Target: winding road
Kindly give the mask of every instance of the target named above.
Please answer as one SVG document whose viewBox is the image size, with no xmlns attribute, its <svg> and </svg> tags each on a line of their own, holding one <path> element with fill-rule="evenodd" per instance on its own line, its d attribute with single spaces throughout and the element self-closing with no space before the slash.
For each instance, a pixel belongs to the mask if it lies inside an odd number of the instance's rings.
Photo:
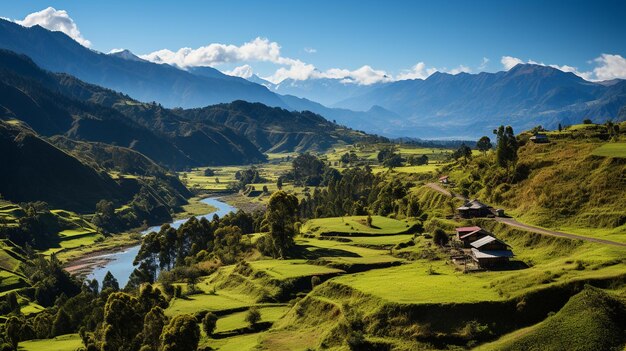
<svg viewBox="0 0 626 351">
<path fill-rule="evenodd" d="M 500 217 L 496 217 L 495 220 L 506 225 L 514 227 L 539 234 L 566 238 L 609 245 L 622 247 L 626 247 L 626 243 L 622 243 L 609 240 L 578 235 L 551 230 L 538 227 L 522 223 L 519 222 L 512 218 Z M 451 192 L 436 183 L 427 183 L 425 186 L 451 197 Z M 468 199 L 459 194 L 455 194 L 455 198 L 465 201 Z"/>
</svg>

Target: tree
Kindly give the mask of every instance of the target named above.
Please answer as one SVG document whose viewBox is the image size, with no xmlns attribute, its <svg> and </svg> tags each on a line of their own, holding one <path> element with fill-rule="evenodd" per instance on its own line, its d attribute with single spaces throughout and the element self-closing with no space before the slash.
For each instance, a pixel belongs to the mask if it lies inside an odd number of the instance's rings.
<svg viewBox="0 0 626 351">
<path fill-rule="evenodd" d="M 202 327 L 207 336 L 212 336 L 216 328 L 216 326 L 218 318 L 214 313 L 208 311 L 202 320 Z"/>
<path fill-rule="evenodd" d="M 204 171 L 204 176 L 213 176 L 215 175 L 215 171 L 209 168 L 206 168 Z"/>
<path fill-rule="evenodd" d="M 298 199 L 293 195 L 285 192 L 281 190 L 274 193 L 270 198 L 266 211 L 265 220 L 269 228 L 269 237 L 273 248 L 272 256 L 284 258 L 287 250 L 292 247 L 294 243 L 293 238 L 295 234 L 294 224 L 297 220 L 296 215 L 298 208 Z"/>
<path fill-rule="evenodd" d="M 5 334 L 5 338 L 12 346 L 14 350 L 17 350 L 17 347 L 20 340 L 20 335 L 22 326 L 25 321 L 15 316 L 11 316 L 6 322 L 4 328 Z"/>
<path fill-rule="evenodd" d="M 114 291 L 119 291 L 119 284 L 117 280 L 112 274 L 109 270 L 107 272 L 102 282 L 102 290 L 111 289 Z"/>
<path fill-rule="evenodd" d="M 445 232 L 443 229 L 438 228 L 434 231 L 433 236 L 433 240 L 437 245 L 444 246 L 449 242 L 449 237 Z"/>
<path fill-rule="evenodd" d="M 478 141 L 476 146 L 478 150 L 482 152 L 484 154 L 489 150 L 493 147 L 492 146 L 490 138 L 486 136 L 482 136 Z"/>
<path fill-rule="evenodd" d="M 162 333 L 164 327 L 168 322 L 166 317 L 162 308 L 158 306 L 154 306 L 144 317 L 144 322 L 142 334 L 143 339 L 142 346 L 142 351 L 147 345 L 147 349 L 156 351 L 160 346 L 160 336 Z"/>
<path fill-rule="evenodd" d="M 584 119 L 583 122 L 583 124 L 591 124 L 593 123 L 591 119 Z"/>
<path fill-rule="evenodd" d="M 518 143 L 511 126 L 501 126 L 496 130 L 494 131 L 497 136 L 497 141 L 496 154 L 497 162 L 499 166 L 505 168 L 511 167 L 517 162 L 517 157 Z"/>
<path fill-rule="evenodd" d="M 57 336 L 67 334 L 72 332 L 71 328 L 72 324 L 69 314 L 62 307 L 57 313 L 54 321 L 52 327 L 52 335 Z"/>
<path fill-rule="evenodd" d="M 253 306 L 249 309 L 247 314 L 245 318 L 245 321 L 249 323 L 250 327 L 254 327 L 261 319 L 261 315 L 259 310 L 258 308 Z"/>
<path fill-rule="evenodd" d="M 262 190 L 265 194 L 269 193 L 268 187 L 265 185 L 264 184 Z"/>
<path fill-rule="evenodd" d="M 383 161 L 383 165 L 388 168 L 391 169 L 402 166 L 402 159 L 400 155 L 396 154 L 392 154 Z"/>
<path fill-rule="evenodd" d="M 366 219 L 367 225 L 368 227 L 372 227 L 372 218 L 370 214 L 368 214 Z"/>
<path fill-rule="evenodd" d="M 110 294 L 104 307 L 104 320 L 102 326 L 102 350 L 116 350 L 121 351 L 132 350 L 142 341 L 138 338 L 142 330 L 144 317 L 142 313 L 142 308 L 137 298 L 122 292 L 115 292 Z"/>
<path fill-rule="evenodd" d="M 282 177 L 279 177 L 276 184 L 278 190 L 282 190 L 283 184 L 283 182 Z"/>
<path fill-rule="evenodd" d="M 220 228 L 215 231 L 214 246 L 213 250 L 216 256 L 219 257 L 220 261 L 225 264 L 230 264 L 235 262 L 238 256 L 243 250 L 243 244 L 241 243 L 242 235 L 241 227 L 235 226 L 226 226 Z"/>
<path fill-rule="evenodd" d="M 196 350 L 200 339 L 200 331 L 196 319 L 190 315 L 178 315 L 172 319 L 168 325 L 164 328 L 160 338 L 161 344 L 161 351 L 183 351 Z"/>
<path fill-rule="evenodd" d="M 316 157 L 308 153 L 300 155 L 293 160 L 292 165 L 292 171 L 295 184 L 303 185 L 316 186 L 320 184 L 325 170 L 325 164 Z"/>
<path fill-rule="evenodd" d="M 456 159 L 463 157 L 466 162 L 472 157 L 472 149 L 463 143 L 453 154 L 453 157 Z"/>
<path fill-rule="evenodd" d="M 561 132 L 562 132 L 562 126 L 560 122 L 558 125 L 558 131 Z"/>
</svg>

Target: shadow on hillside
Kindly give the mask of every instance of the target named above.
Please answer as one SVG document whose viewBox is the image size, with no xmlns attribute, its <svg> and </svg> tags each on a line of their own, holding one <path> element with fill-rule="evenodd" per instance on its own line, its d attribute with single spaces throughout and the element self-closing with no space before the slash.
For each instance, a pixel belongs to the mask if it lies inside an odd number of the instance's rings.
<svg viewBox="0 0 626 351">
<path fill-rule="evenodd" d="M 529 267 L 525 262 L 516 260 L 511 260 L 513 261 L 508 262 L 508 264 L 497 267 L 490 267 L 489 270 L 492 271 L 503 271 L 520 270 L 529 268 Z"/>
<path fill-rule="evenodd" d="M 309 245 L 297 245 L 289 251 L 289 258 L 316 259 L 323 257 L 362 257 L 354 252 L 340 249 L 324 248 L 320 248 L 315 246 Z"/>
</svg>

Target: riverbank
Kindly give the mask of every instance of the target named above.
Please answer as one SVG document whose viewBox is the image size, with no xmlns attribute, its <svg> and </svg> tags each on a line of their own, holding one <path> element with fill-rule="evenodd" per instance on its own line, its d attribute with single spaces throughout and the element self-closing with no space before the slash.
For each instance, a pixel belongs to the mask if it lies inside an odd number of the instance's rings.
<svg viewBox="0 0 626 351">
<path fill-rule="evenodd" d="M 113 236 L 101 243 L 102 247 L 98 249 L 92 246 L 83 248 L 79 254 L 68 259 L 64 267 L 69 272 L 74 275 L 78 275 L 101 281 L 105 274 L 110 271 L 116 278 L 121 286 L 125 286 L 131 273 L 135 269 L 133 262 L 140 248 L 141 240 L 140 234 L 144 235 L 152 231 L 158 230 L 163 224 L 151 227 L 144 230 L 140 233 L 124 234 L 119 236 L 127 236 L 128 241 L 122 240 L 117 242 L 119 245 L 112 245 L 115 240 L 120 240 L 117 235 Z M 194 217 L 211 220 L 215 214 L 221 217 L 238 209 L 216 198 L 207 197 L 205 198 L 196 198 L 198 201 L 192 201 L 191 206 L 187 208 L 187 213 L 192 213 Z M 179 218 L 168 224 L 173 228 L 177 228 L 187 221 L 191 216 L 183 218 Z M 202 209 L 210 211 L 202 214 L 198 213 Z"/>
</svg>

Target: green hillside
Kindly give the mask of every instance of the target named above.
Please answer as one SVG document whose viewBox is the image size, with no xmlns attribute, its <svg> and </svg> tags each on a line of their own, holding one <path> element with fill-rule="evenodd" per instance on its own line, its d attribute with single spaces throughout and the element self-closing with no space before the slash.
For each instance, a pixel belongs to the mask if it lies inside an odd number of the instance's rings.
<svg viewBox="0 0 626 351">
<path fill-rule="evenodd" d="M 539 324 L 518 331 L 505 336 L 497 341 L 475 349 L 477 350 L 528 351 L 571 350 L 581 351 L 606 350 L 619 350 L 626 345 L 626 322 L 623 317 L 626 312 L 626 305 L 613 295 L 596 288 L 587 286 L 584 290 L 572 297 L 562 309 Z"/>
</svg>

